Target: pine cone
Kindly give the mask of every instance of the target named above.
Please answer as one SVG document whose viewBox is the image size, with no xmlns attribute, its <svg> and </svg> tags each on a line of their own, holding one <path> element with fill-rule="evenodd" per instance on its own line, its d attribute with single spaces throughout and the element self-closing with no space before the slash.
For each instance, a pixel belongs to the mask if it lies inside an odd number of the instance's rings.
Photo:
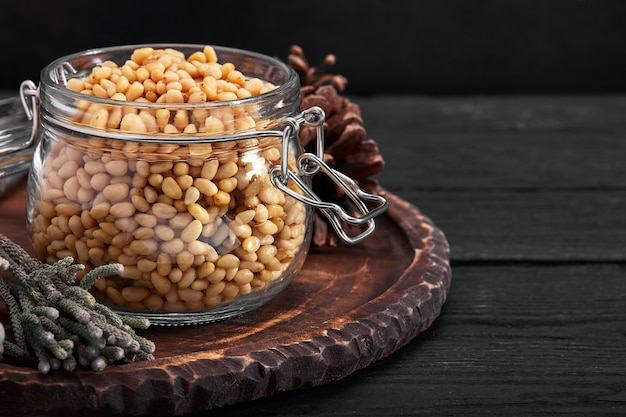
<svg viewBox="0 0 626 417">
<path fill-rule="evenodd" d="M 310 67 L 300 47 L 294 44 L 290 50 L 287 64 L 299 74 L 301 86 L 301 111 L 317 105 L 324 110 L 326 117 L 324 125 L 324 160 L 329 166 L 355 180 L 363 190 L 373 193 L 382 193 L 377 180 L 369 177 L 384 169 L 384 161 L 374 140 L 367 138 L 359 106 L 342 95 L 348 80 L 341 75 L 326 73 L 335 63 L 334 55 L 327 55 L 322 63 L 315 67 Z M 337 246 L 341 241 L 329 224 L 326 218 L 315 210 L 313 222 L 313 243 L 318 246 Z M 322 175 L 313 176 L 312 189 L 324 201 L 333 201 L 348 200 L 331 180 Z M 299 139 L 307 152 L 316 153 L 316 129 L 304 125 L 300 131 Z"/>
</svg>

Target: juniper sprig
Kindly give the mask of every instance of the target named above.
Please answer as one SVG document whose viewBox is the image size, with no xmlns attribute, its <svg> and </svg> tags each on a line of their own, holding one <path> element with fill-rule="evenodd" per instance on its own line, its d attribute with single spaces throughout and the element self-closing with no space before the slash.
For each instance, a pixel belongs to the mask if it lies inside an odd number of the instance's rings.
<svg viewBox="0 0 626 417">
<path fill-rule="evenodd" d="M 102 265 L 91 270 L 75 286 L 79 272 L 85 269 L 83 265 L 75 263 L 73 257 L 67 257 L 49 265 L 29 256 L 25 250 L 5 236 L 0 233 L 0 269 L 10 271 L 16 279 L 0 279 L 0 297 L 6 304 L 14 340 L 7 340 L 4 334 L 4 327 L 0 322 L 0 357 L 23 362 L 33 355 L 38 359 L 38 371 L 43 374 L 62 368 L 71 372 L 79 365 L 99 371 L 112 364 L 154 359 L 155 343 L 137 334 L 134 329 L 147 329 L 150 324 L 148 320 L 122 316 L 97 301 L 88 290 L 100 278 L 121 273 L 123 268 L 121 264 Z"/>
</svg>

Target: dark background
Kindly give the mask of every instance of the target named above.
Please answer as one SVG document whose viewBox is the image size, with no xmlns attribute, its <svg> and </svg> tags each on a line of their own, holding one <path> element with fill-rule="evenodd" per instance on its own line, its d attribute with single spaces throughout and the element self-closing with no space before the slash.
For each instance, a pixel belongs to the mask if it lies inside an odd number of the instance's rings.
<svg viewBox="0 0 626 417">
<path fill-rule="evenodd" d="M 40 70 L 51 61 L 64 55 L 91 48 L 127 44 L 163 42 L 211 44 L 247 49 L 286 59 L 291 44 L 301 45 L 311 63 L 318 64 L 328 52 L 335 54 L 338 61 L 334 71 L 348 77 L 348 94 L 404 93 L 435 94 L 588 93 L 626 92 L 626 0 L 464 0 L 262 1 L 109 1 L 103 2 L 34 0 L 4 1 L 0 10 L 0 34 L 2 65 L 1 89 L 16 90 L 23 79 L 38 81 Z"/>
</svg>

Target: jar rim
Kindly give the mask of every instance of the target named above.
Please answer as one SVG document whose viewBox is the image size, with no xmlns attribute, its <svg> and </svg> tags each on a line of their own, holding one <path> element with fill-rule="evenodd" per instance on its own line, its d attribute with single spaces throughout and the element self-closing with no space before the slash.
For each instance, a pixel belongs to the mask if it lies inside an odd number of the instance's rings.
<svg viewBox="0 0 626 417">
<path fill-rule="evenodd" d="M 40 82 L 47 88 L 75 99 L 88 101 L 101 104 L 120 106 L 128 105 L 136 108 L 157 109 L 164 107 L 164 103 L 142 102 L 131 101 L 127 102 L 83 94 L 69 89 L 54 76 L 55 72 L 71 61 L 86 57 L 129 51 L 128 58 L 135 49 L 149 47 L 156 49 L 165 49 L 169 48 L 176 49 L 202 50 L 207 45 L 187 43 L 146 43 L 144 44 L 132 44 L 88 49 L 57 58 L 42 69 L 40 75 Z M 216 45 L 209 45 L 214 49 L 218 56 L 225 54 L 236 54 L 249 57 L 260 61 L 264 61 L 279 69 L 284 73 L 286 80 L 271 90 L 260 94 L 248 97 L 222 101 L 210 101 L 199 103 L 166 103 L 167 107 L 173 109 L 213 109 L 262 103 L 283 95 L 295 87 L 299 87 L 299 76 L 292 68 L 279 59 L 260 53 L 243 49 Z"/>
</svg>

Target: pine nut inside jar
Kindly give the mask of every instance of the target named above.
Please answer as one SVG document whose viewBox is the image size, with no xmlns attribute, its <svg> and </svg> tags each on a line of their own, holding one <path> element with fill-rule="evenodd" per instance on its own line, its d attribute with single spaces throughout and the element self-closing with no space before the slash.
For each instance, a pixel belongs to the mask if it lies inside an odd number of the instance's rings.
<svg viewBox="0 0 626 417">
<path fill-rule="evenodd" d="M 42 70 L 39 96 L 40 118 L 38 145 L 29 179 L 28 216 L 30 237 L 37 255 L 50 264 L 69 256 L 89 269 L 102 264 L 119 263 L 124 267 L 121 275 L 102 278 L 92 287 L 94 297 L 121 312 L 148 317 L 153 324 L 173 325 L 205 323 L 237 315 L 263 305 L 288 285 L 304 263 L 310 240 L 310 207 L 272 185 L 269 171 L 284 160 L 293 172 L 301 149 L 293 140 L 284 159 L 283 137 L 276 133 L 284 119 L 299 112 L 299 81 L 296 74 L 280 61 L 251 52 L 227 48 L 196 45 L 134 45 L 87 51 L 58 59 Z"/>
</svg>

